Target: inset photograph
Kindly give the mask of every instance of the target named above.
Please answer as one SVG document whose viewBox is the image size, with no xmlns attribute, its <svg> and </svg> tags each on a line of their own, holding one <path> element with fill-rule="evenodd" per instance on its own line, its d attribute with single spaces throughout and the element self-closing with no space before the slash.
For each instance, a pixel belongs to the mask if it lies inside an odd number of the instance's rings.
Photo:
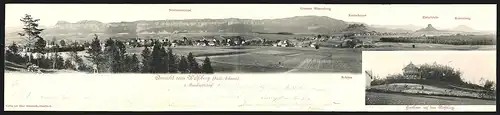
<svg viewBox="0 0 500 115">
<path fill-rule="evenodd" d="M 496 55 L 494 51 L 391 51 L 363 51 L 363 73 L 366 77 L 366 93 L 365 104 L 368 105 L 496 105 Z"/>
</svg>

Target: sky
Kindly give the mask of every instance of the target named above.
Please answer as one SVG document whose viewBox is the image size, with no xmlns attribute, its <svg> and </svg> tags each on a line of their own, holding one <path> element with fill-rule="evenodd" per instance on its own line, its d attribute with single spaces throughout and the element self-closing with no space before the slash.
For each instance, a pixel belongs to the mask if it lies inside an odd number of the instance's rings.
<svg viewBox="0 0 500 115">
<path fill-rule="evenodd" d="M 369 52 L 363 52 L 362 56 L 363 60 L 363 70 L 372 70 L 373 75 L 377 75 L 383 78 L 390 74 L 401 73 L 404 67 L 411 62 L 416 65 L 428 63 L 428 64 L 432 64 L 435 62 L 438 64 L 448 65 L 455 68 L 460 70 L 465 81 L 469 81 L 473 83 L 481 83 L 478 81 L 482 78 L 489 80 L 496 81 L 496 51 L 371 51 Z"/>
<path fill-rule="evenodd" d="M 199 19 L 210 18 L 214 19 L 229 18 L 256 19 L 268 19 L 310 15 L 327 16 L 333 18 L 351 22 L 363 22 L 372 25 L 406 25 L 411 24 L 424 27 L 428 24 L 432 24 L 436 29 L 444 29 L 453 28 L 459 25 L 466 25 L 477 30 L 496 31 L 496 5 L 483 5 L 479 4 L 469 5 L 464 4 L 456 5 L 406 5 L 402 4 L 394 5 L 387 5 L 339 4 L 335 5 L 329 4 L 6 4 L 6 27 L 14 27 L 22 25 L 19 19 L 26 14 L 31 14 L 33 17 L 41 19 L 40 24 L 46 26 L 52 26 L 60 20 L 72 22 L 76 22 L 82 20 L 97 20 L 103 22 L 116 22 L 125 21 L 148 20 L 185 19 Z M 168 9 L 190 9 L 190 12 L 172 12 Z M 330 10 L 301 10 L 301 8 L 330 8 Z M 423 16 L 435 16 L 440 17 L 437 19 L 422 19 Z M 356 14 L 367 15 L 362 17 L 349 17 L 348 14 Z M 455 20 L 455 17 L 468 17 L 472 20 Z"/>
</svg>

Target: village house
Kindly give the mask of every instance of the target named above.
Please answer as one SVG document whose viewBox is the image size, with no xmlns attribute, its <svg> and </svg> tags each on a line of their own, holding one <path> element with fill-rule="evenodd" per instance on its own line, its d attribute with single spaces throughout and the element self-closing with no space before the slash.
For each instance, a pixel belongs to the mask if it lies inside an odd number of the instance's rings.
<svg viewBox="0 0 500 115">
<path fill-rule="evenodd" d="M 405 79 L 419 79 L 421 78 L 419 70 L 420 69 L 411 62 L 401 70 L 403 70 L 403 75 Z"/>
<path fill-rule="evenodd" d="M 198 41 L 197 43 L 196 41 L 196 46 L 205 46 L 206 44 L 200 41 Z"/>
<path fill-rule="evenodd" d="M 276 44 L 280 47 L 285 47 L 289 46 L 288 40 L 284 40 L 277 43 L 279 44 Z"/>
<path fill-rule="evenodd" d="M 52 44 L 48 42 L 47 42 L 45 46 L 45 48 L 53 48 L 57 45 L 56 44 Z"/>
<path fill-rule="evenodd" d="M 103 42 L 102 41 L 100 45 L 101 47 L 101 51 L 103 51 L 104 53 L 105 49 L 105 43 Z M 90 47 L 90 46 L 89 45 L 89 47 Z"/>
<path fill-rule="evenodd" d="M 315 43 L 310 43 L 312 44 L 309 46 L 314 48 L 317 44 Z"/>
<path fill-rule="evenodd" d="M 365 75 L 366 79 L 365 86 L 366 89 L 371 89 L 371 83 L 373 79 L 373 76 L 371 71 L 365 71 Z"/>
<path fill-rule="evenodd" d="M 210 46 L 215 46 L 215 41 L 209 41 L 208 44 Z"/>
</svg>

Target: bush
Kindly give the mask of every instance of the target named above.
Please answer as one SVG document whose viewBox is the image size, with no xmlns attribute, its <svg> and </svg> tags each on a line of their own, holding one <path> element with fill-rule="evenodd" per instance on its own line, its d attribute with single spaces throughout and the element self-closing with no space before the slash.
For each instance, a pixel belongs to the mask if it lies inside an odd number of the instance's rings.
<svg viewBox="0 0 500 115">
<path fill-rule="evenodd" d="M 487 89 L 490 89 L 491 90 L 495 84 L 493 81 L 487 80 L 484 85 L 483 87 Z"/>
<path fill-rule="evenodd" d="M 434 64 L 422 64 L 424 65 L 420 65 L 419 70 L 420 70 L 420 74 L 422 77 L 423 78 L 431 80 L 442 81 L 449 82 L 455 84 L 462 84 L 464 83 L 461 78 L 461 74 L 460 71 L 456 70 L 452 67 L 446 65 Z"/>
</svg>

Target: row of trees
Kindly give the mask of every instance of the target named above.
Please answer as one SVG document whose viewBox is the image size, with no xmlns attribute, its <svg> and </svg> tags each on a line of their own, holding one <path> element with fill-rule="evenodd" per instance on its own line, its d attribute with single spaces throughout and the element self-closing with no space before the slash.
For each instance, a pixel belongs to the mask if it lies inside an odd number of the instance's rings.
<svg viewBox="0 0 500 115">
<path fill-rule="evenodd" d="M 459 36 L 447 37 L 443 37 L 439 36 L 441 37 L 427 37 L 423 38 L 417 37 L 398 37 L 384 38 L 380 38 L 380 41 L 385 42 L 392 42 L 411 43 L 425 43 L 442 44 L 461 45 L 494 45 L 495 43 L 494 39 L 492 38 L 466 38 L 470 36 Z M 458 37 L 462 37 L 463 38 L 458 38 Z"/>
<path fill-rule="evenodd" d="M 90 44 L 90 47 L 87 51 L 88 56 L 86 56 L 95 66 L 99 72 L 107 72 L 114 73 L 131 72 L 154 73 L 214 73 L 210 63 L 210 59 L 206 57 L 202 66 L 199 65 L 192 53 L 187 56 L 179 56 L 174 54 L 171 48 L 165 49 L 162 43 L 157 40 L 153 42 L 153 47 L 152 49 L 145 47 L 141 54 L 142 59 L 140 62 L 136 54 L 127 54 L 126 47 L 124 43 L 120 41 L 111 39 L 107 39 L 105 42 L 105 48 L 103 52 L 100 45 L 100 41 L 96 35 L 93 40 Z"/>
</svg>

